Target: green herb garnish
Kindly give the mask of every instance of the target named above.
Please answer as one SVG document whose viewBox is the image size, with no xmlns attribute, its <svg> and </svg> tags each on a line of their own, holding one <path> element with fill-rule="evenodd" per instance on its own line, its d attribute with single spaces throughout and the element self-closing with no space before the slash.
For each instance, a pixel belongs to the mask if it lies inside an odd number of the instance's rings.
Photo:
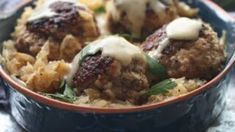
<svg viewBox="0 0 235 132">
<path fill-rule="evenodd" d="M 97 48 L 93 48 L 95 47 L 91 44 L 89 44 L 86 46 L 80 51 L 79 56 L 79 60 L 78 64 L 80 65 L 84 60 L 87 56 L 92 55 L 94 55 L 100 51 L 101 51 L 101 48 L 100 47 L 96 49 Z"/>
<path fill-rule="evenodd" d="M 144 95 L 144 96 L 148 96 L 162 94 L 169 92 L 169 90 L 175 88 L 177 85 L 175 82 L 170 79 L 166 79 L 168 80 L 165 80 L 151 87 L 150 90 L 147 91 Z"/>
<path fill-rule="evenodd" d="M 158 61 L 154 59 L 148 55 L 146 55 L 147 62 L 149 67 L 149 72 L 154 76 L 156 76 L 163 77 L 163 78 L 167 76 L 167 72 L 165 67 L 161 64 L 157 62 Z"/>
<path fill-rule="evenodd" d="M 77 99 L 71 98 L 70 98 L 62 94 L 58 93 L 54 94 L 45 94 L 48 96 L 52 98 L 60 100 L 66 102 L 72 103 Z"/>
<path fill-rule="evenodd" d="M 104 6 L 102 6 L 96 9 L 95 10 L 94 12 L 97 13 L 105 13 L 106 11 Z"/>
<path fill-rule="evenodd" d="M 56 99 L 66 102 L 73 103 L 75 100 L 76 102 L 76 95 L 72 88 L 70 87 L 64 82 L 64 85 L 63 83 L 63 81 L 61 84 L 62 87 L 62 83 L 64 87 L 65 87 L 64 90 L 63 94 L 59 93 L 52 94 L 46 93 L 45 94 L 45 95 L 50 97 Z"/>
<path fill-rule="evenodd" d="M 66 84 L 65 87 L 65 91 L 64 89 L 63 95 L 65 95 L 67 97 L 71 98 L 75 98 L 76 96 L 76 95 L 72 88 L 70 87 Z"/>
</svg>

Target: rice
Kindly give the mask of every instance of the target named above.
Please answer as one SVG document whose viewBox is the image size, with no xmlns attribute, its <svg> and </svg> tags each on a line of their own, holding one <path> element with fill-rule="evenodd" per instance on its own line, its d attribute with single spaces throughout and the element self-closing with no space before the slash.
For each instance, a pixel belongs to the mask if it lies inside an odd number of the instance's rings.
<svg viewBox="0 0 235 132">
<path fill-rule="evenodd" d="M 77 100 L 74 103 L 74 104 L 82 106 L 93 106 L 97 107 L 110 108 L 126 108 L 134 106 L 134 105 L 127 101 L 110 101 L 102 99 L 98 99 L 92 100 L 89 99 L 89 96 L 85 95 L 81 95 L 83 96 L 79 96 Z"/>
<path fill-rule="evenodd" d="M 205 80 L 195 79 L 189 79 L 189 80 L 185 78 L 180 78 L 178 79 L 172 78 L 173 81 L 176 82 L 177 86 L 174 88 L 170 90 L 169 91 L 169 92 L 165 94 L 153 95 L 148 98 L 148 103 L 154 103 L 163 101 L 169 99 L 178 97 L 186 94 L 191 91 L 192 91 L 206 83 L 206 81 Z"/>
</svg>

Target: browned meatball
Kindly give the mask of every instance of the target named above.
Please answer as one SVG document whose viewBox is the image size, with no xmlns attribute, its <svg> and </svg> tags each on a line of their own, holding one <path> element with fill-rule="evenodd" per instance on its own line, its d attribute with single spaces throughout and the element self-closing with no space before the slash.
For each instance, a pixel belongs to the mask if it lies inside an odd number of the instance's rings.
<svg viewBox="0 0 235 132">
<path fill-rule="evenodd" d="M 142 19 L 132 20 L 131 19 L 133 15 L 140 14 L 142 14 L 137 11 L 143 9 L 143 7 L 138 7 L 135 2 L 134 4 L 133 2 L 129 5 L 127 6 L 127 2 L 125 1 L 121 2 L 120 0 L 112 0 L 107 4 L 108 20 L 108 26 L 112 33 L 128 33 L 138 35 L 147 36 L 151 34 L 157 29 L 176 18 L 178 16 L 177 11 L 177 4 L 176 0 L 171 0 L 167 2 L 168 1 L 162 0 L 158 2 L 162 5 L 159 8 L 159 11 L 155 11 L 152 7 L 152 5 L 157 3 L 151 3 L 150 0 L 142 0 L 147 2 L 143 5 L 145 10 L 143 10 L 144 14 L 144 16 Z M 143 24 L 139 27 L 134 27 L 134 23 L 138 23 L 140 22 Z M 133 14 L 130 13 L 130 10 L 136 10 L 136 12 L 133 11 Z M 117 21 L 116 14 L 117 15 L 118 13 L 119 17 Z M 123 9 L 122 6 L 124 6 L 128 8 Z M 139 29 L 132 29 L 134 28 L 141 28 Z M 136 30 L 140 30 L 139 32 Z M 134 8 L 130 7 L 133 6 Z M 129 1 L 131 0 L 126 0 Z"/>
<path fill-rule="evenodd" d="M 36 55 L 40 50 L 43 45 L 44 45 L 47 40 L 47 38 L 39 36 L 30 32 L 26 30 L 20 33 L 20 36 L 17 36 L 16 41 L 15 47 L 16 47 L 18 51 L 25 53 L 29 53 L 31 55 L 36 56 Z M 57 45 L 59 45 L 58 43 Z"/>
<path fill-rule="evenodd" d="M 109 57 L 103 57 L 99 54 L 95 54 L 97 55 L 87 57 L 81 65 L 79 69 L 73 79 L 73 83 L 78 87 L 84 89 L 91 99 L 102 98 L 110 100 L 119 100 L 128 101 L 132 103 L 137 104 L 140 102 L 140 98 L 142 94 L 141 91 L 147 89 L 149 86 L 147 78 L 145 74 L 146 70 L 146 66 L 144 66 L 143 62 L 137 61 L 139 60 L 135 60 L 128 66 L 122 67 L 120 63 Z"/>
<path fill-rule="evenodd" d="M 90 41 L 95 39 L 99 36 L 99 32 L 96 25 L 92 12 L 84 6 L 76 5 L 74 3 L 58 1 L 50 4 L 48 8 L 56 14 L 49 17 L 45 16 L 31 20 L 29 19 L 26 25 L 26 30 L 22 32 L 19 36 L 16 37 L 17 41 L 16 47 L 19 51 L 29 53 L 35 56 L 37 54 L 44 43 L 49 40 L 52 46 L 52 50 L 57 50 L 52 53 L 57 53 L 48 57 L 51 59 L 60 59 L 71 60 L 82 47 L 86 41 Z M 73 36 L 75 41 L 77 41 L 76 45 L 80 45 L 73 48 L 77 48 L 77 52 L 71 53 L 69 57 L 60 58 L 59 52 L 60 53 L 59 49 L 61 44 L 68 35 Z"/>
<path fill-rule="evenodd" d="M 182 40 L 170 40 L 170 44 L 163 50 L 162 55 L 159 59 L 159 62 L 167 68 L 169 76 L 173 78 L 177 78 L 181 77 L 192 78 L 211 79 L 212 78 L 221 71 L 225 60 L 224 45 L 220 43 L 219 39 L 218 39 L 217 35 L 209 25 L 204 24 L 200 32 L 199 37 L 197 40 L 186 41 Z M 163 27 L 147 38 L 147 40 L 143 43 L 142 47 L 145 52 L 156 50 L 159 46 L 160 42 L 167 37 L 166 30 L 166 26 Z"/>
<path fill-rule="evenodd" d="M 145 90 L 149 88 L 148 80 L 146 75 L 147 71 L 147 65 L 144 54 L 138 47 L 134 46 L 122 38 L 115 36 L 113 37 L 108 37 L 103 40 L 97 40 L 99 44 L 94 43 L 90 43 L 91 49 L 87 49 L 87 47 L 80 52 L 80 56 L 84 56 L 85 52 L 94 51 L 93 47 L 100 46 L 105 50 L 101 50 L 94 54 L 88 54 L 78 62 L 74 61 L 72 65 L 73 69 L 75 69 L 72 75 L 68 82 L 72 79 L 72 85 L 77 86 L 78 91 L 83 93 L 84 92 L 92 99 L 102 98 L 109 100 L 117 100 L 128 101 L 132 103 L 136 104 L 140 103 L 141 96 Z M 106 47 L 109 46 L 117 48 L 112 52 L 110 52 L 110 49 Z M 125 58 L 120 60 L 119 54 L 125 54 Z M 109 55 L 102 55 L 108 52 Z M 74 60 L 78 60 L 76 58 L 79 57 L 77 55 Z M 122 42 L 122 45 L 118 44 Z M 133 50 L 129 48 L 135 48 Z M 119 49 L 121 46 L 121 50 Z"/>
</svg>

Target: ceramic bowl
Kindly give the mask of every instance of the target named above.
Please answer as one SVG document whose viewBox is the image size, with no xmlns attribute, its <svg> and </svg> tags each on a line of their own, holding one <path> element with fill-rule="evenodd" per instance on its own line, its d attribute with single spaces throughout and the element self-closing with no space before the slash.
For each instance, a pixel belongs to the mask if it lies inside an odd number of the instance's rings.
<svg viewBox="0 0 235 132">
<path fill-rule="evenodd" d="M 79 106 L 50 99 L 29 90 L 19 85 L 0 67 L 1 83 L 1 87 L 5 89 L 6 93 L 6 100 L 8 101 L 9 111 L 18 123 L 26 130 L 32 132 L 84 132 L 94 131 L 99 132 L 107 131 L 118 132 L 130 132 L 134 131 L 145 132 L 155 131 L 164 132 L 197 132 L 204 131 L 219 115 L 225 106 L 224 96 L 227 89 L 230 76 L 229 72 L 231 69 L 235 59 L 235 22 L 227 13 L 212 2 L 208 0 L 186 0 L 186 2 L 192 6 L 200 9 L 200 17 L 205 21 L 211 24 L 218 34 L 221 35 L 222 31 L 227 31 L 227 48 L 228 58 L 224 70 L 213 79 L 201 87 L 185 95 L 172 99 L 158 103 L 122 109 L 109 108 L 102 108 Z M 3 20 L 5 22 L 0 22 L 1 32 L 0 37 L 0 41 L 6 40 L 15 25 L 15 21 L 21 12 L 23 10 L 19 10 L 16 14 L 7 19 Z"/>
</svg>

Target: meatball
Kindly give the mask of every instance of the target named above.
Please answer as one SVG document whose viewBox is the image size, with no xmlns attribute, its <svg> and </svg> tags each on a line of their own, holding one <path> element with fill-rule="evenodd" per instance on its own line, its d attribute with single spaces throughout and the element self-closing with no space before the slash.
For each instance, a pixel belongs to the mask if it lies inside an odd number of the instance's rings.
<svg viewBox="0 0 235 132">
<path fill-rule="evenodd" d="M 53 60 L 56 59 L 60 59 L 71 60 L 76 54 L 83 46 L 85 42 L 94 40 L 99 36 L 99 32 L 93 15 L 91 11 L 86 7 L 72 1 L 58 1 L 50 2 L 45 2 L 41 7 L 36 9 L 32 14 L 25 25 L 26 27 L 24 31 L 21 31 L 21 34 L 16 37 L 16 47 L 19 51 L 23 52 L 28 53 L 35 56 L 39 52 L 41 48 L 45 43 L 49 41 L 51 45 L 51 50 L 54 52 L 49 55 L 49 58 Z M 60 53 L 60 47 L 64 40 L 68 35 L 73 36 L 73 41 L 77 41 L 75 42 L 73 47 L 77 49 L 70 54 L 69 53 L 68 57 L 61 58 Z"/>
<path fill-rule="evenodd" d="M 162 52 L 160 57 L 156 57 L 156 61 L 157 60 L 167 68 L 168 75 L 173 78 L 185 77 L 189 79 L 194 78 L 206 79 L 207 80 L 211 79 L 221 71 L 224 63 L 225 59 L 224 45 L 220 43 L 219 39 L 218 39 L 217 35 L 209 25 L 203 24 L 201 29 L 200 29 L 198 38 L 194 40 L 180 40 L 170 39 L 168 46 L 166 46 Z M 144 51 L 150 54 L 160 48 L 160 44 L 168 37 L 166 32 L 167 24 L 147 38 L 145 42 L 143 42 L 142 47 Z"/>
<path fill-rule="evenodd" d="M 178 16 L 177 11 L 177 4 L 176 0 L 139 0 L 135 1 L 131 0 L 112 0 L 107 4 L 108 22 L 108 26 L 112 33 L 128 33 L 140 36 L 140 35 L 144 36 L 148 36 L 163 25 L 169 22 L 174 19 Z"/>
<path fill-rule="evenodd" d="M 149 88 L 148 80 L 146 75 L 147 69 L 147 65 L 145 61 L 145 57 L 141 50 L 137 47 L 131 44 L 124 39 L 120 37 L 115 36 L 111 36 L 103 39 L 104 40 L 97 40 L 89 45 L 93 45 L 100 46 L 99 50 L 96 50 L 96 48 L 85 48 L 86 52 L 88 52 L 88 55 L 84 55 L 84 51 L 74 58 L 74 64 L 79 64 L 71 67 L 76 67 L 71 79 L 72 84 L 77 87 L 78 91 L 84 92 L 88 95 L 90 99 L 94 99 L 101 98 L 109 100 L 117 100 L 128 101 L 135 104 L 139 104 L 141 101 L 141 96 L 144 91 Z M 116 47 L 110 53 L 110 47 Z M 92 54 L 89 54 L 89 51 L 94 51 L 98 51 Z M 75 58 L 85 56 L 84 58 L 77 59 Z M 82 62 L 77 62 L 78 59 Z"/>
</svg>

